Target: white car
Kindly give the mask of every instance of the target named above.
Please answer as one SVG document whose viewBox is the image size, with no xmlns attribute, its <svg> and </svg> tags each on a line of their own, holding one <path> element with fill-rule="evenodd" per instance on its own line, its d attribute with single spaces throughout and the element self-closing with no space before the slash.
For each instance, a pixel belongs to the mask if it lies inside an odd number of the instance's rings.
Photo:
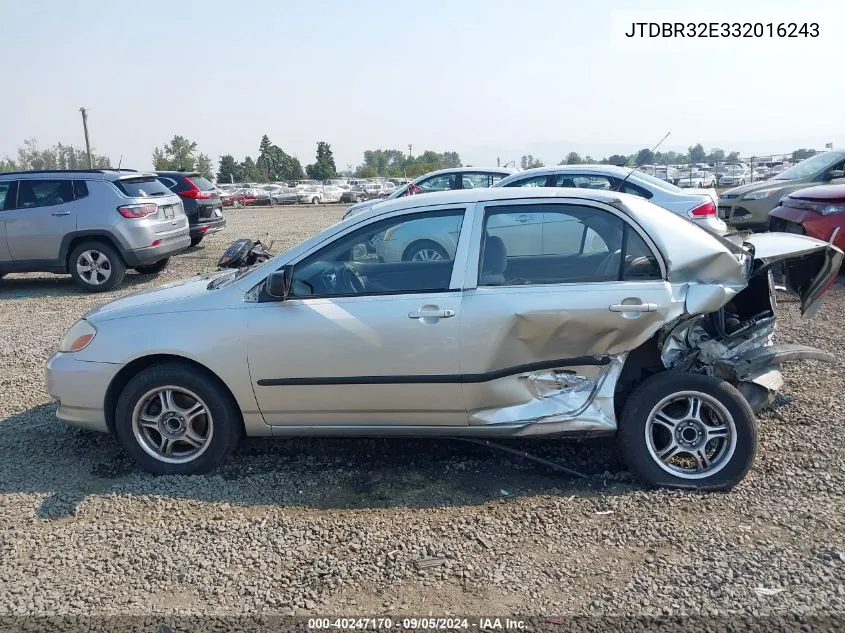
<svg viewBox="0 0 845 633">
<path fill-rule="evenodd" d="M 297 195 L 299 203 L 309 203 L 315 205 L 328 203 L 339 202 L 344 191 L 341 187 L 330 185 L 307 184 L 297 185 Z"/>
<path fill-rule="evenodd" d="M 739 168 L 732 169 L 729 169 L 719 177 L 719 185 L 722 187 L 731 187 L 745 185 L 746 183 L 751 181 L 751 174 L 750 170 Z"/>
<path fill-rule="evenodd" d="M 705 171 L 694 171 L 691 173 L 681 173 L 676 184 L 682 188 L 715 188 L 717 181 L 715 174 Z"/>
<path fill-rule="evenodd" d="M 728 230 L 727 226 L 717 215 L 717 195 L 715 189 L 682 189 L 670 183 L 637 170 L 607 165 L 561 165 L 525 170 L 514 174 L 496 183 L 492 187 L 568 187 L 612 190 L 636 195 L 691 220 L 700 226 L 718 234 L 725 234 Z"/>
</svg>

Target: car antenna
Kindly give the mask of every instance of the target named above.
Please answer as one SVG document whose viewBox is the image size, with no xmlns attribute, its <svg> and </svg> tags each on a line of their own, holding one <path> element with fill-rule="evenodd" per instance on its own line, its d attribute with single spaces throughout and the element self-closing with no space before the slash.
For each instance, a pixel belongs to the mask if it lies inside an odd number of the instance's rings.
<svg viewBox="0 0 845 633">
<path fill-rule="evenodd" d="M 620 191 L 622 187 L 628 179 L 632 173 L 640 167 L 642 163 L 638 162 L 628 173 L 625 177 L 614 189 L 614 191 Z M 667 132 L 667 133 L 651 150 L 652 155 L 656 149 L 667 139 L 671 132 Z M 630 157 L 621 167 L 625 167 L 630 159 Z"/>
<path fill-rule="evenodd" d="M 120 155 L 119 162 L 117 170 L 120 171 L 122 163 L 122 155 Z"/>
</svg>

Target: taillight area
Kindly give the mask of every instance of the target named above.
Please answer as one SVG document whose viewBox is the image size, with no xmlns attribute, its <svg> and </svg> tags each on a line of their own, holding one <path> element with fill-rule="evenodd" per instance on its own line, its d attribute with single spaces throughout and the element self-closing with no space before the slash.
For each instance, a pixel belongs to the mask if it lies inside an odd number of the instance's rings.
<svg viewBox="0 0 845 633">
<path fill-rule="evenodd" d="M 158 210 L 158 206 L 154 203 L 145 203 L 141 204 L 127 205 L 118 207 L 117 210 L 123 217 L 131 219 L 140 219 L 156 213 Z"/>
<path fill-rule="evenodd" d="M 178 192 L 178 195 L 183 198 L 198 199 L 208 199 L 212 198 L 212 193 L 200 190 L 194 182 L 189 178 L 185 178 L 185 184 L 190 188 L 186 191 Z"/>
<path fill-rule="evenodd" d="M 718 213 L 716 204 L 711 200 L 693 208 L 689 213 L 690 218 L 696 218 L 715 217 Z"/>
</svg>

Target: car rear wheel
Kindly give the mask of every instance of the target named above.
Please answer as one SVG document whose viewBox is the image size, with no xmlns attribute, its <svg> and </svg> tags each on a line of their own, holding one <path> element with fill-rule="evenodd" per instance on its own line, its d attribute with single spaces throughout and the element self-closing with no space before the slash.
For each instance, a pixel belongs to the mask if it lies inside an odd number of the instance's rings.
<svg viewBox="0 0 845 633">
<path fill-rule="evenodd" d="M 757 423 L 750 406 L 737 389 L 725 381 L 709 376 L 685 373 L 663 372 L 646 380 L 631 395 L 625 404 L 617 435 L 620 451 L 631 472 L 647 485 L 704 490 L 728 490 L 741 481 L 753 464 L 757 447 Z"/>
<path fill-rule="evenodd" d="M 139 465 L 153 474 L 201 474 L 213 469 L 235 450 L 243 434 L 242 418 L 236 406 L 221 383 L 213 376 L 195 368 L 177 363 L 166 363 L 142 371 L 129 382 L 119 397 L 115 413 L 115 431 L 124 448 Z"/>
<path fill-rule="evenodd" d="M 196 246 L 201 243 L 204 237 L 203 235 L 198 235 L 200 236 L 192 236 L 190 239 L 190 246 L 192 247 Z"/>
<path fill-rule="evenodd" d="M 319 203 L 320 202 L 318 197 L 314 197 L 311 199 L 311 203 L 314 205 L 318 205 Z"/>
<path fill-rule="evenodd" d="M 166 269 L 169 263 L 170 259 L 169 257 L 163 259 L 148 265 L 136 266 L 135 269 L 138 273 L 148 275 L 157 274 Z"/>
<path fill-rule="evenodd" d="M 232 208 L 237 209 L 241 207 L 241 202 L 238 200 L 233 200 L 232 204 Z"/>
<path fill-rule="evenodd" d="M 112 289 L 123 281 L 126 270 L 125 264 L 118 252 L 110 245 L 99 241 L 87 241 L 79 244 L 72 251 L 68 260 L 68 269 L 74 281 L 83 289 L 89 292 L 104 292 Z"/>
<path fill-rule="evenodd" d="M 444 248 L 435 242 L 427 240 L 423 240 L 413 243 L 408 247 L 403 255 L 403 261 L 445 261 L 449 259 L 448 254 Z"/>
<path fill-rule="evenodd" d="M 275 206 L 275 200 L 272 198 L 270 198 L 268 202 L 268 206 L 272 207 Z"/>
</svg>

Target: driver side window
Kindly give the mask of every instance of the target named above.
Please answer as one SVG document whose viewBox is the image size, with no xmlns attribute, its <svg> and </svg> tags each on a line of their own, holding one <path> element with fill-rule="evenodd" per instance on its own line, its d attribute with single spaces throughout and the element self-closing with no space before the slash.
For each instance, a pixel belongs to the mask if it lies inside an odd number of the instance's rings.
<svg viewBox="0 0 845 633">
<path fill-rule="evenodd" d="M 306 298 L 358 295 L 441 292 L 449 290 L 455 254 L 464 216 L 464 209 L 405 215 L 375 222 L 339 238 L 303 260 L 294 267 L 291 289 L 291 297 Z"/>
</svg>

